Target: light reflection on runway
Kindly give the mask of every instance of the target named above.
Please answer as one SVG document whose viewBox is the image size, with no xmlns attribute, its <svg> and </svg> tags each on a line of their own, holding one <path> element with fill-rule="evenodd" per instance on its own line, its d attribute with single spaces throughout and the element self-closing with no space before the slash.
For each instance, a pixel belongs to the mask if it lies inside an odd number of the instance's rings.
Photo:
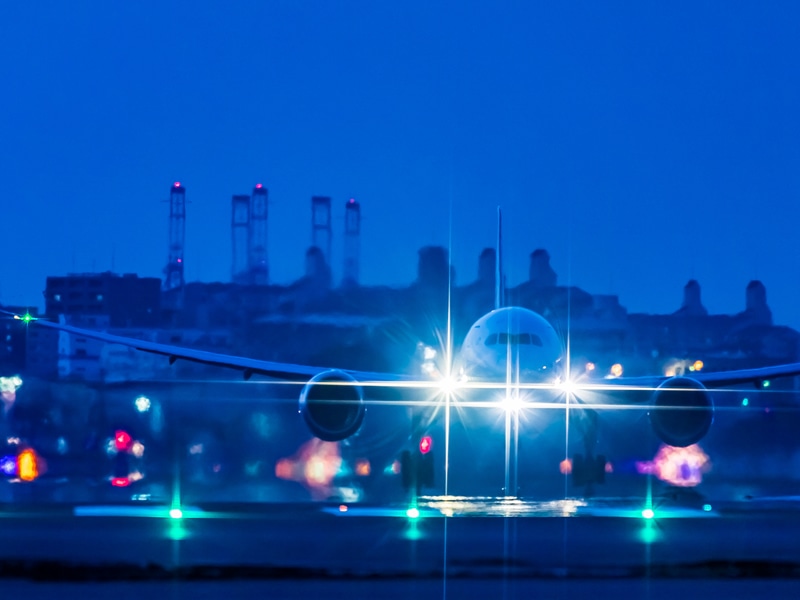
<svg viewBox="0 0 800 600">
<path fill-rule="evenodd" d="M 451 496 L 427 496 L 418 498 L 413 505 L 416 511 L 413 518 L 458 517 L 549 518 L 582 517 L 633 518 L 701 518 L 718 517 L 720 513 L 707 503 L 680 505 L 660 499 L 648 502 L 640 498 L 597 498 L 591 499 L 571 498 L 552 500 L 539 500 L 511 497 Z M 322 512 L 347 517 L 409 517 L 407 506 L 341 505 L 337 507 L 324 507 Z"/>
</svg>

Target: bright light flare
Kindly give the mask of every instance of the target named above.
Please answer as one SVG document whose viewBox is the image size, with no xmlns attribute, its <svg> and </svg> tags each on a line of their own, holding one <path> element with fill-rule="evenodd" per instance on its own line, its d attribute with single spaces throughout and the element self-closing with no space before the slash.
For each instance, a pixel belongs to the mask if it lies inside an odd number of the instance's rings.
<svg viewBox="0 0 800 600">
<path fill-rule="evenodd" d="M 183 518 L 183 513 L 181 509 L 177 508 L 174 508 L 169 511 L 169 514 L 170 518 L 175 519 L 179 519 Z"/>
<path fill-rule="evenodd" d="M 4 409 L 7 411 L 11 409 L 16 400 L 16 392 L 22 384 L 22 379 L 18 376 L 13 376 L 9 377 L 0 377 L 0 399 L 2 399 Z"/>
<path fill-rule="evenodd" d="M 141 395 L 134 400 L 134 404 L 137 411 L 143 413 L 149 411 L 151 407 L 151 403 L 150 399 L 145 396 Z"/>
<path fill-rule="evenodd" d="M 557 389 L 559 389 L 563 394 L 568 395 L 574 395 L 578 388 L 578 387 L 570 378 L 565 378 L 565 380 L 560 382 L 556 384 Z"/>
<path fill-rule="evenodd" d="M 314 438 L 301 446 L 292 457 L 283 458 L 277 461 L 275 468 L 275 476 L 281 479 L 298 482 L 309 488 L 313 493 L 323 497 L 329 492 L 331 484 L 340 471 L 343 463 L 338 442 L 327 442 Z"/>
<path fill-rule="evenodd" d="M 461 387 L 461 383 L 455 378 L 451 376 L 444 376 L 437 382 L 440 390 L 443 395 L 453 395 Z"/>
<path fill-rule="evenodd" d="M 711 470 L 711 461 L 698 444 L 682 448 L 662 445 L 658 452 L 652 461 L 640 462 L 636 464 L 637 471 L 641 474 L 652 474 L 662 481 L 677 487 L 695 487 L 701 483 L 704 475 Z"/>
<path fill-rule="evenodd" d="M 501 398 L 501 405 L 504 411 L 508 413 L 512 413 L 520 411 L 524 406 L 524 402 L 521 396 L 517 393 L 513 393 L 509 391 Z"/>
<path fill-rule="evenodd" d="M 34 451 L 30 449 L 26 449 L 21 452 L 17 458 L 17 473 L 20 480 L 29 482 L 35 480 L 39 475 L 39 470 L 37 457 Z"/>
<path fill-rule="evenodd" d="M 655 512 L 650 508 L 646 508 L 641 511 L 642 518 L 649 520 L 654 518 L 655 516 Z"/>
</svg>

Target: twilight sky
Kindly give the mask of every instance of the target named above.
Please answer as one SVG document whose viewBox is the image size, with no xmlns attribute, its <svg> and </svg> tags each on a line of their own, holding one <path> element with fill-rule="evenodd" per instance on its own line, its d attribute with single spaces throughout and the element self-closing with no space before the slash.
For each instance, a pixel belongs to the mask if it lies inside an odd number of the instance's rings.
<svg viewBox="0 0 800 600">
<path fill-rule="evenodd" d="M 714 314 L 741 311 L 748 280 L 764 280 L 776 322 L 800 328 L 800 208 L 800 4 L 793 2 L 474 2 L 285 0 L 221 2 L 4 2 L 0 4 L 0 197 L 4 225 L 0 241 L 0 303 L 40 305 L 46 275 L 111 269 L 159 277 L 167 258 L 167 200 L 170 184 L 178 179 L 187 187 L 187 280 L 229 280 L 231 267 L 230 198 L 262 181 L 270 190 L 270 269 L 273 282 L 286 283 L 301 275 L 304 251 L 310 240 L 310 196 L 331 195 L 334 201 L 334 274 L 340 275 L 344 203 L 351 195 L 363 203 L 362 282 L 405 285 L 415 277 L 418 247 L 450 241 L 459 284 L 475 279 L 480 249 L 493 244 L 495 206 L 503 205 L 506 224 L 506 268 L 511 285 L 526 279 L 530 251 L 547 248 L 560 280 L 596 293 L 616 293 L 629 311 L 669 312 L 680 307 L 683 286 L 691 277 L 701 281 L 705 306 Z"/>
</svg>

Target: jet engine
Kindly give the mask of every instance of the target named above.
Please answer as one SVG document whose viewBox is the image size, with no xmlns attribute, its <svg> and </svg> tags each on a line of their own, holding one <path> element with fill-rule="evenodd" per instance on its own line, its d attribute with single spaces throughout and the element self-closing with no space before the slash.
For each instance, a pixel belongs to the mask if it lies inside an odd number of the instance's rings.
<svg viewBox="0 0 800 600">
<path fill-rule="evenodd" d="M 345 372 L 337 370 L 328 370 L 315 376 L 307 382 L 300 394 L 299 409 L 310 431 L 321 440 L 333 442 L 343 440 L 355 434 L 362 424 L 366 410 L 362 388 L 354 378 Z"/>
<path fill-rule="evenodd" d="M 655 392 L 652 399 L 653 408 L 649 414 L 652 427 L 657 436 L 666 444 L 677 447 L 686 447 L 696 443 L 704 437 L 713 422 L 714 410 L 712 397 L 705 387 L 699 382 L 693 379 L 684 377 L 673 377 L 662 383 Z"/>
</svg>

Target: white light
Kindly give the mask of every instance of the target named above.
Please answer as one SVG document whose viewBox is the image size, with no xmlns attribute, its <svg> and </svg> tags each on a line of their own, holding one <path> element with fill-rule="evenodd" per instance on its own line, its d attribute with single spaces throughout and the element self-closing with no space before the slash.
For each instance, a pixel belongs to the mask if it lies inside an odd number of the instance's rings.
<svg viewBox="0 0 800 600">
<path fill-rule="evenodd" d="M 449 377 L 443 377 L 438 383 L 440 389 L 443 394 L 452 394 L 459 388 L 460 382 L 453 377 L 447 376 Z"/>
<path fill-rule="evenodd" d="M 506 412 L 515 412 L 523 409 L 524 403 L 518 393 L 509 392 L 501 399 L 501 404 L 503 408 Z"/>
<path fill-rule="evenodd" d="M 177 508 L 174 508 L 169 511 L 169 516 L 174 519 L 180 519 L 184 516 L 181 510 Z"/>
<path fill-rule="evenodd" d="M 141 442 L 137 441 L 133 443 L 131 448 L 131 452 L 135 457 L 140 458 L 143 456 L 145 448 Z"/>
<path fill-rule="evenodd" d="M 556 387 L 565 394 L 573 394 L 576 390 L 576 386 L 574 382 L 569 379 L 565 379 L 564 381 L 558 383 Z"/>
<path fill-rule="evenodd" d="M 138 412 L 147 412 L 151 407 L 151 403 L 150 399 L 144 396 L 140 396 L 135 399 L 134 403 L 136 408 Z"/>
<path fill-rule="evenodd" d="M 435 349 L 429 346 L 425 346 L 423 353 L 424 360 L 428 361 L 435 360 L 437 353 Z"/>
<path fill-rule="evenodd" d="M 414 507 L 410 508 L 406 511 L 406 513 L 407 517 L 411 519 L 417 519 L 420 515 L 420 513 L 418 509 Z"/>
</svg>

